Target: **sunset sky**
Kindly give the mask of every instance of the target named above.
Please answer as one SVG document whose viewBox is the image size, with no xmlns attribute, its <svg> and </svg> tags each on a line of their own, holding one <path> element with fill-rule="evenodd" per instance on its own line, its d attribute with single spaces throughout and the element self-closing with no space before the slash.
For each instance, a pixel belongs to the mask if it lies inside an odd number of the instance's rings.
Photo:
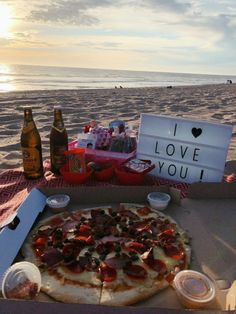
<svg viewBox="0 0 236 314">
<path fill-rule="evenodd" d="M 98 0 L 0 0 L 0 64 L 22 64 L 68 66 L 94 68 L 178 72 L 220 74 L 236 74 L 236 0 Z"/>
</svg>

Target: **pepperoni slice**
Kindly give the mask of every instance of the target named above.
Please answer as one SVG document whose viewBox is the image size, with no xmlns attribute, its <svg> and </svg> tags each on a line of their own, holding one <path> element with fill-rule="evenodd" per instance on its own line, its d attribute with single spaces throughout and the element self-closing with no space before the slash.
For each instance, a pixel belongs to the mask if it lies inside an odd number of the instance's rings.
<svg viewBox="0 0 236 314">
<path fill-rule="evenodd" d="M 78 261 L 76 261 L 68 265 L 67 266 L 67 267 L 70 271 L 78 274 L 83 272 L 84 270 L 84 269 L 80 264 Z"/>
<path fill-rule="evenodd" d="M 73 261 L 77 256 L 81 250 L 78 246 L 76 246 L 73 244 L 69 243 L 69 244 L 64 245 L 62 252 L 63 258 L 64 258 L 64 262 L 68 263 Z"/>
<path fill-rule="evenodd" d="M 157 259 L 154 259 L 149 265 L 150 267 L 160 275 L 163 275 L 167 273 L 167 267 L 165 263 L 161 260 Z"/>
<path fill-rule="evenodd" d="M 120 255 L 122 256 L 116 257 L 118 256 L 112 257 L 110 258 L 105 260 L 105 263 L 110 267 L 116 269 L 121 269 L 127 265 L 127 264 L 130 260 L 130 258 L 125 254 Z"/>
<path fill-rule="evenodd" d="M 147 214 L 151 213 L 151 209 L 150 208 L 145 206 L 145 207 L 140 208 L 137 210 L 138 214 L 140 214 L 142 216 L 149 215 Z"/>
<path fill-rule="evenodd" d="M 147 272 L 142 266 L 138 265 L 137 265 L 129 264 L 131 265 L 127 265 L 123 270 L 125 274 L 133 278 L 138 279 L 145 279 L 147 276 Z"/>
<path fill-rule="evenodd" d="M 46 246 L 47 242 L 48 242 L 48 238 L 45 236 L 41 236 L 37 237 L 34 241 L 34 246 Z"/>
<path fill-rule="evenodd" d="M 117 275 L 117 273 L 115 269 L 108 266 L 108 265 L 104 263 L 103 262 L 100 266 L 99 270 L 100 276 L 101 281 L 110 282 L 114 281 L 116 279 Z"/>
<path fill-rule="evenodd" d="M 175 243 L 176 241 L 176 237 L 170 230 L 166 230 L 168 231 L 165 231 L 161 234 L 159 234 L 160 242 L 163 247 L 168 244 Z"/>
<path fill-rule="evenodd" d="M 41 256 L 41 260 L 49 266 L 52 266 L 62 261 L 63 257 L 60 251 L 55 248 L 48 248 Z"/>
<path fill-rule="evenodd" d="M 158 273 L 159 275 L 163 275 L 167 272 L 167 268 L 166 264 L 162 261 L 158 259 L 154 259 L 153 249 L 149 250 L 151 251 L 145 252 L 142 256 L 142 258 L 145 264 L 146 264 L 152 269 Z"/>
<path fill-rule="evenodd" d="M 34 239 L 33 245 L 36 255 L 40 257 L 44 252 L 47 246 L 48 240 L 49 239 L 45 236 L 36 236 Z"/>
<path fill-rule="evenodd" d="M 140 219 L 139 218 L 139 216 L 132 212 L 133 211 L 127 210 L 122 210 L 120 213 L 121 216 L 129 217 L 130 218 L 134 220 Z"/>
<path fill-rule="evenodd" d="M 146 246 L 143 244 L 139 242 L 131 242 L 127 243 L 124 247 L 124 249 L 128 250 L 126 251 L 131 251 L 141 253 L 141 254 L 145 252 L 146 250 Z"/>
<path fill-rule="evenodd" d="M 92 236 L 91 235 L 87 236 L 84 236 L 81 235 L 77 236 L 73 239 L 76 241 L 80 242 L 84 242 L 88 245 L 92 245 L 94 244 L 94 240 Z"/>
<path fill-rule="evenodd" d="M 184 249 L 180 247 L 177 247 L 173 245 L 165 245 L 167 246 L 163 246 L 165 247 L 163 248 L 167 256 L 168 256 L 176 260 L 180 260 L 184 259 L 185 255 Z"/>
<path fill-rule="evenodd" d="M 145 231 L 151 230 L 150 229 L 150 221 L 148 220 L 143 220 L 141 221 L 136 222 L 133 224 L 133 228 L 138 231 L 140 232 Z"/>
<path fill-rule="evenodd" d="M 85 236 L 89 236 L 91 233 L 91 229 L 88 225 L 82 224 L 81 224 L 79 228 L 79 234 Z"/>
<path fill-rule="evenodd" d="M 98 254 L 107 254 L 113 251 L 114 251 L 115 246 L 113 242 L 109 241 L 100 243 L 96 246 L 96 250 Z"/>
</svg>

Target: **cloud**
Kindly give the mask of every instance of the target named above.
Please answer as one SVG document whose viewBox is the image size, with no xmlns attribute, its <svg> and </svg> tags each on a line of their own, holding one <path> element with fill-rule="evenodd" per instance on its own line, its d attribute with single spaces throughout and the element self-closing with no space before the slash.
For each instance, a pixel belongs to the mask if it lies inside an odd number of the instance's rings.
<svg viewBox="0 0 236 314">
<path fill-rule="evenodd" d="M 96 8 L 105 7 L 112 5 L 114 1 L 108 0 L 68 0 L 70 1 L 63 0 L 57 0 L 47 4 L 42 5 L 38 5 L 37 9 L 32 10 L 29 16 L 29 20 L 34 21 L 54 22 L 67 24 L 74 25 L 84 25 L 88 26 L 98 24 L 100 20 L 95 16 L 90 13 L 86 12 Z"/>
<path fill-rule="evenodd" d="M 118 10 L 122 7 L 130 7 L 141 8 L 145 7 L 150 9 L 153 11 L 165 11 L 177 13 L 183 13 L 191 8 L 191 3 L 187 2 L 180 2 L 176 0 L 118 0 L 114 1 L 110 0 L 60 0 L 50 1 L 38 4 L 35 4 L 35 9 L 32 9 L 31 13 L 29 14 L 28 19 L 32 21 L 40 21 L 52 23 L 68 24 L 73 25 L 83 25 L 90 26 L 98 24 L 100 20 L 96 15 L 95 10 L 101 8 L 105 8 L 114 7 Z"/>
<path fill-rule="evenodd" d="M 35 32 L 16 32 L 11 34 L 12 35 L 10 38 L 0 39 L 0 44 L 2 48 L 7 48 L 11 47 L 18 48 L 44 48 L 53 47 L 54 45 L 49 42 L 41 40 L 35 39 L 36 35 Z"/>
<path fill-rule="evenodd" d="M 138 2 L 144 6 L 149 7 L 154 11 L 158 10 L 162 10 L 170 12 L 179 13 L 184 13 L 191 9 L 192 8 L 192 4 L 189 2 L 182 2 L 174 0 L 142 0 Z"/>
</svg>

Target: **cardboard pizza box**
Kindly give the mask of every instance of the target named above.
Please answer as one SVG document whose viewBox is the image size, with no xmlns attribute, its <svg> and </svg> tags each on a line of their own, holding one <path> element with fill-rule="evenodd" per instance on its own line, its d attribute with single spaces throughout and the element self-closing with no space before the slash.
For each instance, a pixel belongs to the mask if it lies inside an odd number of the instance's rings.
<svg viewBox="0 0 236 314">
<path fill-rule="evenodd" d="M 14 213 L 14 217 L 10 216 L 10 223 L 0 230 L 0 286 L 1 288 L 2 277 L 4 273 L 14 260 L 18 252 L 31 228 L 33 224 L 38 216 L 45 208 L 46 196 L 37 189 L 33 189 L 30 193 L 25 200 Z"/>
<path fill-rule="evenodd" d="M 129 187 L 125 186 L 99 187 L 72 187 L 60 189 L 56 188 L 43 188 L 39 191 L 44 197 L 44 203 L 47 196 L 58 193 L 65 193 L 71 196 L 70 210 L 81 208 L 91 207 L 95 205 L 115 204 L 121 202 L 146 203 L 147 194 L 151 191 L 161 190 L 172 194 L 172 201 L 164 213 L 174 218 L 181 227 L 186 230 L 191 238 L 192 256 L 190 268 L 200 271 L 205 273 L 217 282 L 217 300 L 208 308 L 200 311 L 202 313 L 222 313 L 226 311 L 229 313 L 235 313 L 235 309 L 227 307 L 227 304 L 234 304 L 230 300 L 230 291 L 234 291 L 231 286 L 236 278 L 236 267 L 235 262 L 236 258 L 235 243 L 236 217 L 235 203 L 236 195 L 236 187 L 234 183 L 230 184 L 217 184 L 214 193 L 211 192 L 215 184 L 202 183 L 190 185 L 189 197 L 180 201 L 180 191 L 164 186 L 135 186 Z M 189 310 L 184 309 L 180 303 L 173 288 L 169 287 L 158 294 L 146 300 L 132 306 L 126 307 L 120 307 L 102 306 L 79 304 L 64 304 L 56 302 L 42 294 L 39 295 L 37 300 L 33 301 L 0 300 L 0 308 L 5 314 L 12 313 L 19 313 L 21 308 L 23 313 L 42 313 L 46 309 L 51 313 L 55 313 L 59 314 L 67 311 L 71 313 L 138 313 L 142 314 L 151 313 L 187 313 Z M 42 219 L 52 214 L 47 208 L 38 219 Z M 191 311 L 191 313 L 199 313 L 199 311 Z M 31 205 L 35 204 L 34 198 Z"/>
</svg>

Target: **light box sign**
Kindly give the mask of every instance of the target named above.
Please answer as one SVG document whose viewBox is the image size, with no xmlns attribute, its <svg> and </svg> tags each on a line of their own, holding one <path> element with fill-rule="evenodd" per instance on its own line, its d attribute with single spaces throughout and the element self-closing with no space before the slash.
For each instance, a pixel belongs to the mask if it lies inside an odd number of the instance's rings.
<svg viewBox="0 0 236 314">
<path fill-rule="evenodd" d="M 227 156 L 228 148 L 232 134 L 232 126 L 193 120 L 147 114 L 141 114 L 141 118 L 139 130 L 139 137 L 137 149 L 137 158 L 150 160 L 154 163 L 156 167 L 151 173 L 160 177 L 182 182 L 190 183 L 197 182 L 218 182 L 222 181 Z"/>
</svg>

